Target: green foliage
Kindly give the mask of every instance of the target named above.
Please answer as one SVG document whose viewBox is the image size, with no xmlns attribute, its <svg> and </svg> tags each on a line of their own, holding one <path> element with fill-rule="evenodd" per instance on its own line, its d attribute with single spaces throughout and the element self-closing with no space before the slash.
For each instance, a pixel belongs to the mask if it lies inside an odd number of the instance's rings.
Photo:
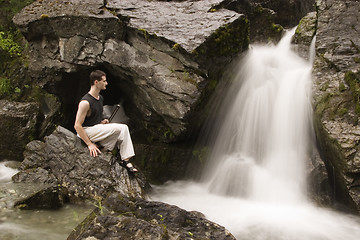
<svg viewBox="0 0 360 240">
<path fill-rule="evenodd" d="M 12 89 L 12 87 L 9 79 L 7 78 L 0 77 L 0 96 L 5 96 L 11 93 Z"/>
<path fill-rule="evenodd" d="M 15 56 L 21 56 L 22 49 L 20 45 L 15 42 L 13 36 L 10 32 L 4 32 L 0 31 L 0 48 L 7 53 L 12 57 Z"/>
</svg>

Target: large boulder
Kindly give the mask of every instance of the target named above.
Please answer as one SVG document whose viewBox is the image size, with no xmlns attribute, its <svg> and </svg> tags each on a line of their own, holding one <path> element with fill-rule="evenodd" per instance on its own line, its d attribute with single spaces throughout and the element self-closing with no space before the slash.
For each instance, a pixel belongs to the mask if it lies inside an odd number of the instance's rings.
<svg viewBox="0 0 360 240">
<path fill-rule="evenodd" d="M 22 154 L 24 150 L 25 146 L 29 141 L 33 140 L 37 137 L 38 133 L 38 125 L 40 122 L 40 116 L 39 105 L 36 103 L 28 103 L 12 102 L 4 100 L 0 100 L 0 137 L 1 141 L 0 148 L 0 161 L 5 159 L 21 161 L 23 158 Z"/>
<path fill-rule="evenodd" d="M 200 239 L 208 240 L 212 239 L 235 240 L 235 237 L 227 230 L 223 227 L 204 218 L 203 214 L 196 212 L 189 212 L 172 205 L 139 199 L 126 198 L 118 194 L 112 194 L 101 204 L 101 208 L 99 207 L 84 220 L 69 236 L 67 240 L 80 239 L 127 239 L 131 240 L 144 239 Z"/>
<path fill-rule="evenodd" d="M 25 158 L 20 167 L 21 171 L 16 174 L 12 179 L 16 182 L 28 182 L 49 184 L 53 186 L 58 186 L 66 199 L 73 203 L 104 198 L 109 194 L 115 192 L 119 193 L 125 196 L 142 198 L 146 196 L 146 191 L 149 187 L 141 173 L 136 176 L 130 175 L 127 170 L 120 166 L 115 157 L 110 153 L 103 152 L 99 157 L 91 157 L 85 144 L 74 134 L 68 130 L 59 126 L 52 134 L 46 137 L 44 142 L 36 140 L 28 144 L 24 153 Z"/>
<path fill-rule="evenodd" d="M 360 128 L 359 124 L 360 108 L 359 96 L 360 78 L 360 42 L 359 35 L 360 27 L 359 23 L 360 17 L 359 13 L 360 7 L 357 1 L 346 0 L 344 1 L 330 0 L 317 1 L 318 7 L 318 14 L 316 36 L 316 55 L 313 74 L 314 78 L 313 103 L 315 111 L 314 122 L 321 157 L 324 159 L 329 175 L 330 182 L 335 200 L 339 208 L 358 212 L 360 208 L 360 151 Z"/>
<path fill-rule="evenodd" d="M 199 104 L 219 79 L 222 69 L 239 53 L 247 49 L 249 28 L 247 20 L 243 15 L 227 9 L 211 10 L 212 5 L 222 2 L 213 0 L 201 1 L 180 1 L 172 2 L 139 0 L 135 1 L 97 0 L 86 1 L 45 0 L 37 1 L 26 7 L 14 17 L 14 22 L 20 29 L 29 43 L 30 56 L 29 71 L 35 83 L 59 97 L 66 111 L 62 114 L 67 118 L 65 127 L 71 129 L 77 104 L 82 95 L 88 90 L 88 76 L 90 71 L 99 68 L 108 72 L 109 90 L 104 93 L 105 103 L 110 104 L 119 103 L 122 99 L 137 133 L 143 133 L 155 140 L 168 142 L 187 137 L 194 118 L 194 112 L 199 112 Z"/>
</svg>

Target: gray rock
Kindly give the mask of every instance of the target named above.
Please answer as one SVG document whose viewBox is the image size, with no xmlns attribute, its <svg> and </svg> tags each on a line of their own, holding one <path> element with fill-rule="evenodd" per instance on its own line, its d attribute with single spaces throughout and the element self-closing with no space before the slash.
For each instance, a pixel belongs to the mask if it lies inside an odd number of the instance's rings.
<svg viewBox="0 0 360 240">
<path fill-rule="evenodd" d="M 58 188 L 58 186 L 51 186 L 53 187 L 48 187 L 36 192 L 32 195 L 20 200 L 17 200 L 14 205 L 16 208 L 24 210 L 37 209 L 58 209 L 62 207 L 64 203 L 63 194 L 61 193 L 61 189 Z"/>
<path fill-rule="evenodd" d="M 97 157 L 91 157 L 87 148 L 76 135 L 62 127 L 59 126 L 53 133 L 45 138 L 45 142 L 36 141 L 30 142 L 27 146 L 25 153 L 25 158 L 21 166 L 22 170 L 13 177 L 14 182 L 26 182 L 49 183 L 55 185 L 59 185 L 66 196 L 72 202 L 79 202 L 91 199 L 104 198 L 110 193 L 117 192 L 130 197 L 144 197 L 147 189 L 149 186 L 139 172 L 136 177 L 131 175 L 115 161 L 115 157 L 110 153 L 104 153 Z"/>
<path fill-rule="evenodd" d="M 185 1 L 177 2 L 150 1 L 138 0 L 111 0 L 107 2 L 106 7 L 114 10 L 121 16 L 129 19 L 129 26 L 138 29 L 143 29 L 150 34 L 155 34 L 160 37 L 163 37 L 181 45 L 184 49 L 190 53 L 202 44 L 219 28 L 231 23 L 240 17 L 240 14 L 226 9 L 222 9 L 215 11 L 211 11 L 212 6 L 219 4 L 222 0 Z"/>
<path fill-rule="evenodd" d="M 359 163 L 358 159 L 359 145 L 359 98 L 358 85 L 360 66 L 359 61 L 360 57 L 359 22 L 359 14 L 360 6 L 357 1 L 350 1 L 322 0 L 317 2 L 318 6 L 318 15 L 316 37 L 316 48 L 317 56 L 315 60 L 313 74 L 314 78 L 313 101 L 315 112 L 315 128 L 320 149 L 320 154 L 324 160 L 329 173 L 330 182 L 335 200 L 342 208 L 358 212 L 360 208 L 360 188 L 358 184 L 359 180 Z"/>
<path fill-rule="evenodd" d="M 151 202 L 139 199 L 132 199 L 126 198 L 117 194 L 113 194 L 106 199 L 102 205 L 103 207 L 98 209 L 89 215 L 69 236 L 67 240 L 78 239 L 172 239 L 235 239 L 231 233 L 223 227 L 217 224 L 207 220 L 200 214 L 195 212 L 188 212 L 175 206 L 157 202 Z"/>
<path fill-rule="evenodd" d="M 155 139 L 167 142 L 186 137 L 189 126 L 194 122 L 192 118 L 197 106 L 208 93 L 209 77 L 217 79 L 228 62 L 239 53 L 247 49 L 248 43 L 248 25 L 243 15 L 226 9 L 217 9 L 211 12 L 212 6 L 221 2 L 213 0 L 172 2 L 139 0 L 135 1 L 107 1 L 104 7 L 104 1 L 56 1 L 44 0 L 37 1 L 23 9 L 13 20 L 30 43 L 30 58 L 29 70 L 35 82 L 41 82 L 41 86 L 59 97 L 66 108 L 73 108 L 87 89 L 87 78 L 91 70 L 99 67 L 105 70 L 111 77 L 108 78 L 114 89 L 104 99 L 117 104 L 121 99 L 127 99 L 125 108 L 132 111 L 127 113 L 139 130 Z M 74 111 L 70 109 L 63 115 L 70 120 L 74 119 Z M 64 126 L 70 128 L 71 124 Z"/>
<path fill-rule="evenodd" d="M 0 159 L 5 159 L 21 161 L 23 157 L 22 154 L 26 144 L 37 137 L 37 124 L 39 124 L 40 113 L 38 104 L 34 103 L 28 103 L 12 102 L 4 100 L 0 100 L 0 137 L 1 141 L 0 148 Z"/>
</svg>

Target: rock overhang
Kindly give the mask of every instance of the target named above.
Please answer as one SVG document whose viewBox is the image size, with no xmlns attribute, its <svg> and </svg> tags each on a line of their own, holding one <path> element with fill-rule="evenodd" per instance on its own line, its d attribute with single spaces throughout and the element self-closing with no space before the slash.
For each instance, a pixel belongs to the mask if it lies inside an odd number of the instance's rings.
<svg viewBox="0 0 360 240">
<path fill-rule="evenodd" d="M 168 2 L 160 1 L 133 0 L 131 1 L 118 0 L 108 0 L 106 7 L 115 11 L 119 15 L 128 19 L 130 27 L 137 29 L 143 29 L 150 33 L 173 41 L 181 45 L 184 49 L 190 53 L 206 41 L 205 40 L 218 29 L 225 25 L 230 24 L 243 15 L 227 9 L 220 9 L 216 10 L 213 6 L 217 5 L 224 1 L 216 0 L 194 1 Z"/>
<path fill-rule="evenodd" d="M 35 2 L 25 8 L 14 17 L 14 22 L 20 29 L 30 43 L 31 60 L 28 68 L 37 75 L 61 75 L 65 73 L 85 72 L 100 67 L 113 75 L 120 92 L 125 93 L 120 88 L 124 87 L 129 93 L 131 108 L 135 107 L 140 114 L 139 122 L 144 122 L 148 126 L 154 126 L 152 131 L 154 135 L 163 136 L 167 135 L 174 139 L 186 132 L 197 105 L 205 94 L 210 71 L 215 68 L 220 69 L 234 55 L 245 48 L 234 47 L 243 40 L 233 40 L 241 37 L 229 34 L 228 27 L 236 26 L 230 31 L 236 31 L 243 26 L 244 16 L 231 10 L 212 8 L 224 1 L 178 1 L 174 2 L 154 1 L 72 1 L 62 0 L 54 1 L 44 0 Z M 224 50 L 234 49 L 225 60 L 216 61 L 217 53 Z M 47 83 L 59 81 L 46 76 L 45 84 L 43 79 L 39 80 L 45 87 Z M 83 77 L 72 81 L 84 81 Z M 86 84 L 80 83 L 72 86 L 83 86 Z M 218 44 L 221 48 L 217 49 Z"/>
</svg>

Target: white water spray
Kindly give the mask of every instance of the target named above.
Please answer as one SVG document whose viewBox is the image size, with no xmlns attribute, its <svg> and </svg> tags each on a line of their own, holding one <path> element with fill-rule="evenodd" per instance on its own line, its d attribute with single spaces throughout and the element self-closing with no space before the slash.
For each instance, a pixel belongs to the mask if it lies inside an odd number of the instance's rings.
<svg viewBox="0 0 360 240">
<path fill-rule="evenodd" d="M 225 226 L 239 239 L 264 240 L 272 239 L 309 240 L 360 240 L 360 218 L 345 215 L 314 207 L 306 199 L 305 163 L 309 161 L 312 139 L 310 94 L 312 58 L 307 62 L 291 51 L 291 41 L 292 33 L 288 33 L 276 47 L 255 47 L 250 50 L 241 67 L 227 96 L 233 101 L 226 100 L 229 105 L 225 106 L 227 115 L 223 120 L 221 128 L 217 137 L 202 183 L 188 182 L 169 183 L 156 188 L 152 198 L 180 206 L 188 210 L 202 211 L 209 219 Z"/>
<path fill-rule="evenodd" d="M 311 76 L 311 64 L 303 60 L 290 50 L 290 39 L 292 35 L 288 34 L 276 47 L 257 47 L 250 51 L 244 62 L 244 66 L 236 77 L 236 81 L 242 81 L 240 90 L 227 96 L 235 100 L 228 110 L 228 114 L 223 123 L 220 133 L 217 137 L 211 160 L 211 165 L 207 171 L 206 180 L 210 182 L 210 190 L 216 193 L 247 198 L 260 201 L 289 202 L 303 201 L 305 190 L 305 182 L 304 163 L 307 158 L 309 144 L 311 138 L 309 129 L 311 117 L 309 91 Z"/>
</svg>

